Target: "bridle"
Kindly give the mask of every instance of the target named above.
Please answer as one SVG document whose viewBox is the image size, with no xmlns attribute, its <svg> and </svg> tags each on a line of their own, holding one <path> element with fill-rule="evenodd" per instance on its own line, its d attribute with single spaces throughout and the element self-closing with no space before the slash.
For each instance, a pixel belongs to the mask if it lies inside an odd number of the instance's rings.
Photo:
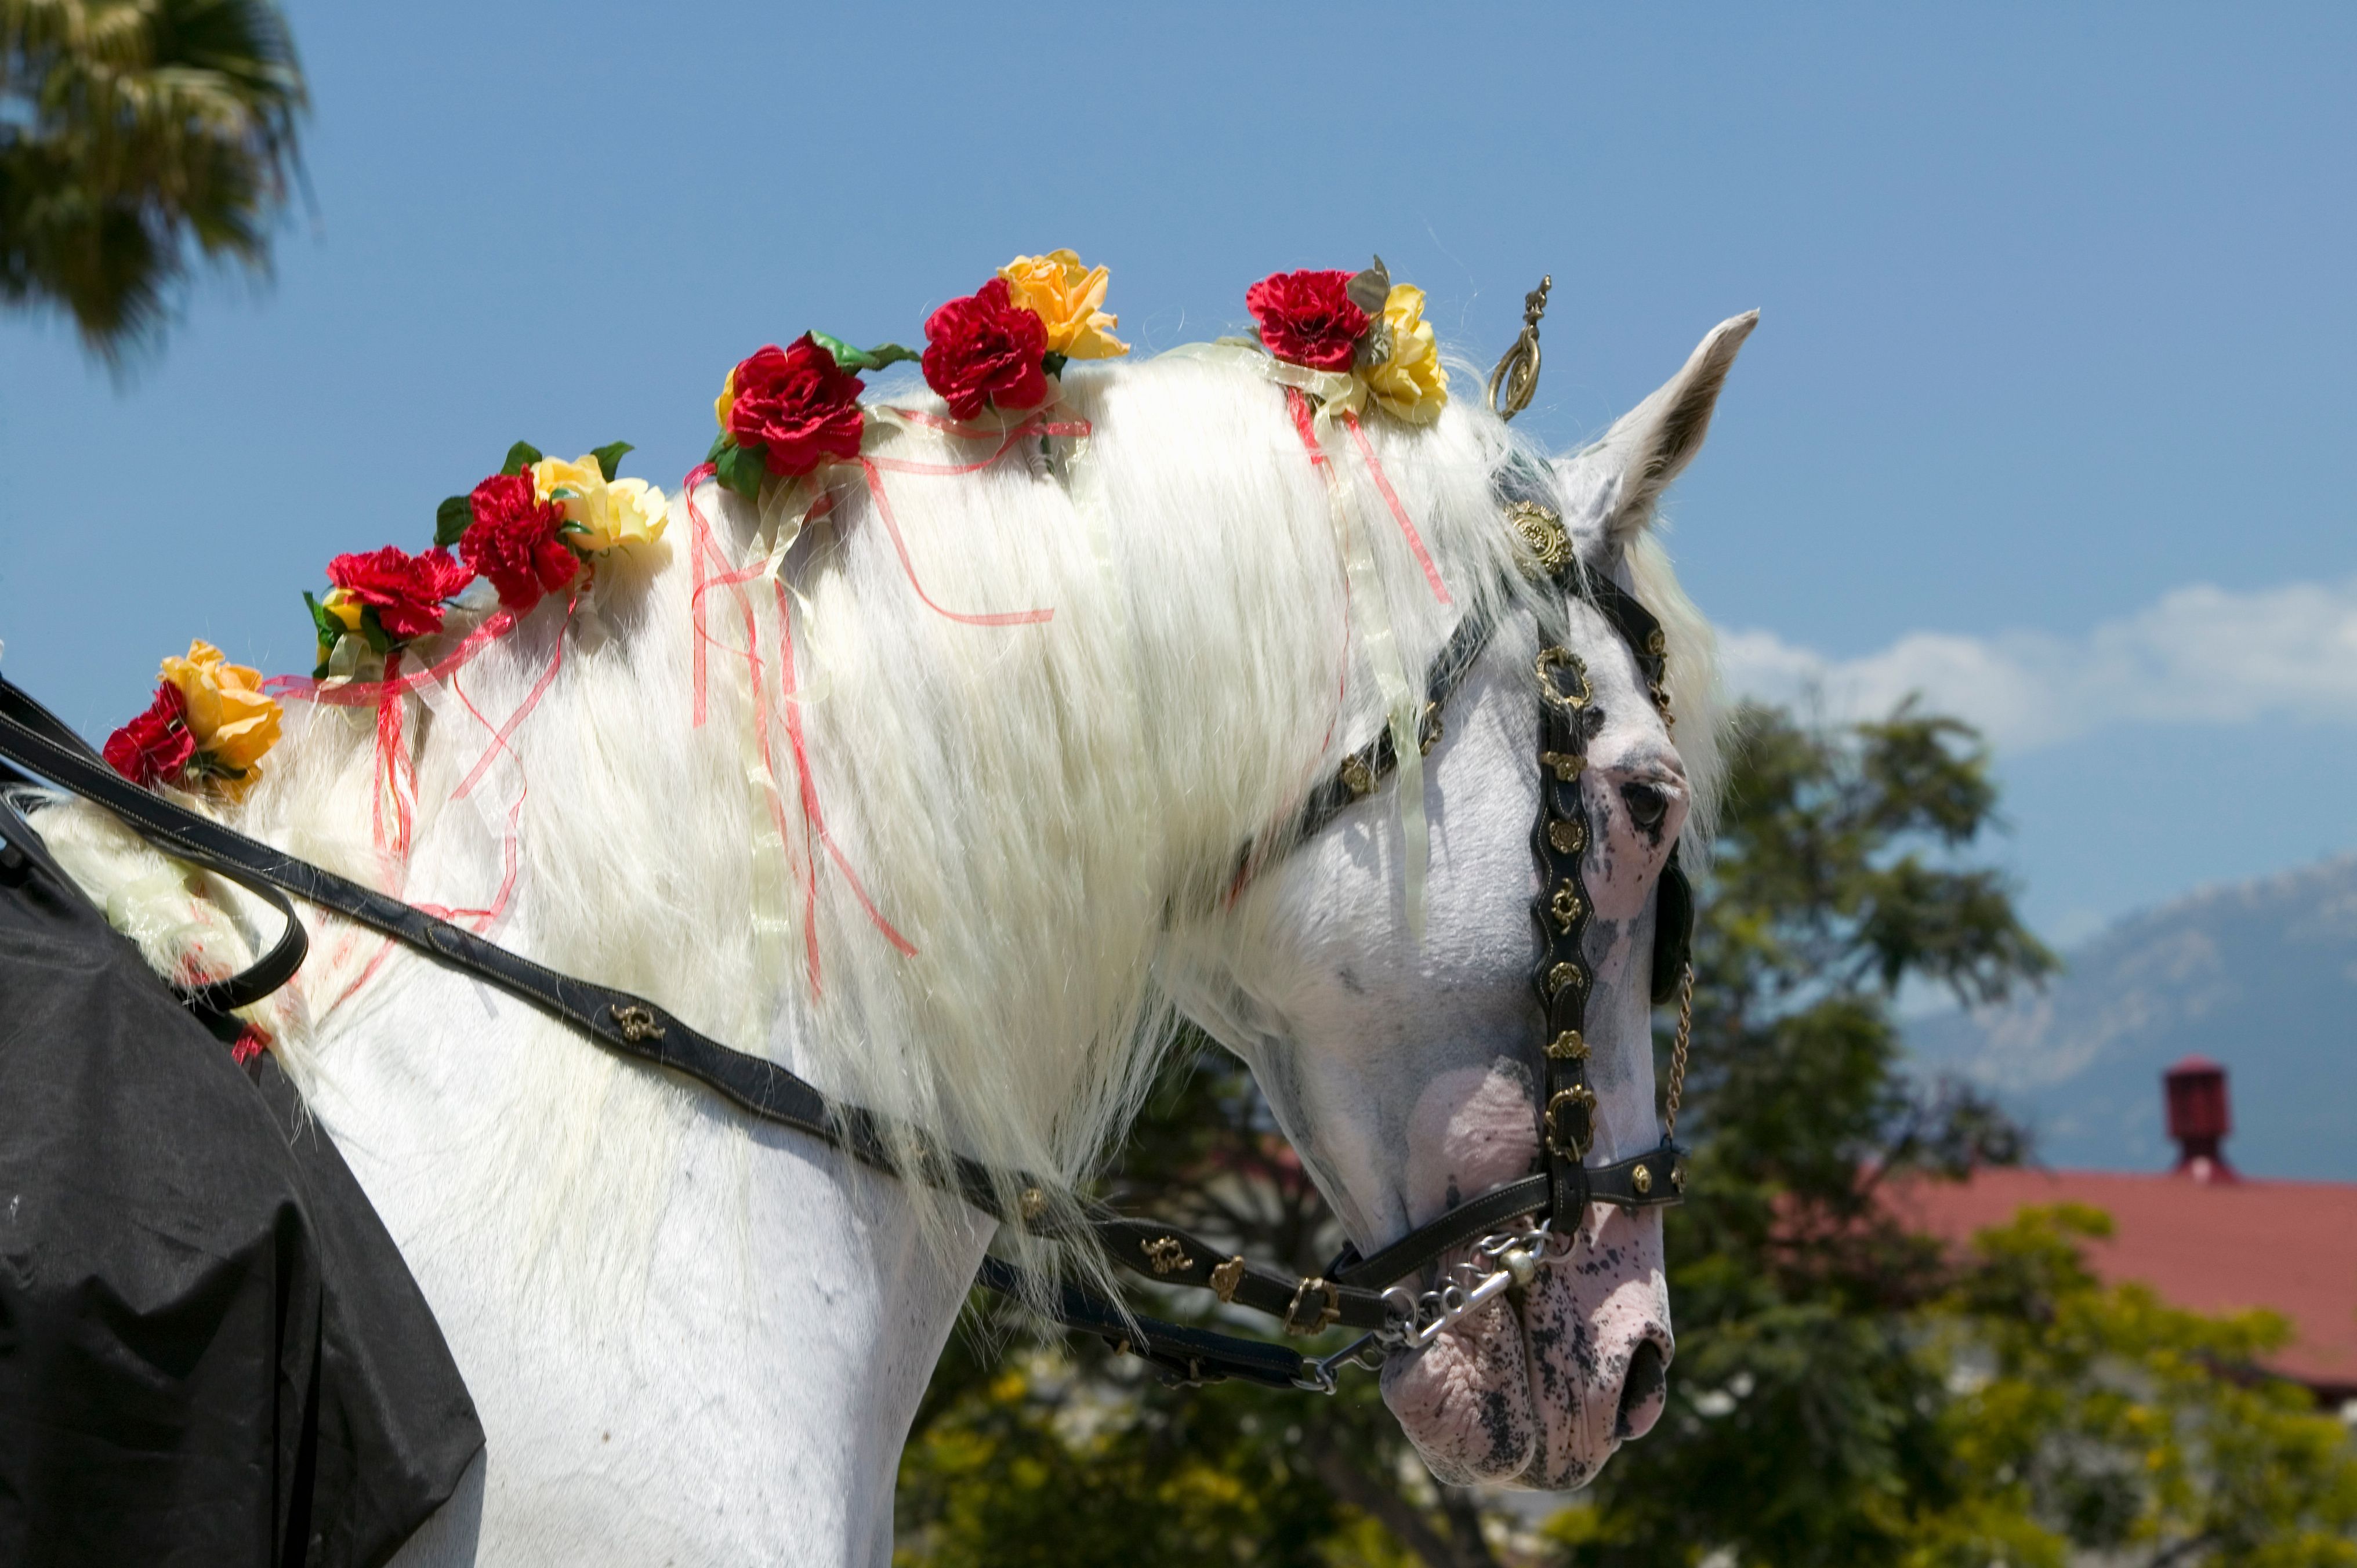
<svg viewBox="0 0 2357 1568">
<path fill-rule="evenodd" d="M 1674 1140 L 1692 1027 L 1692 890 L 1674 846 L 1658 885 L 1650 995 L 1655 1005 L 1679 1003 L 1662 1142 L 1653 1149 L 1604 1166 L 1589 1166 L 1597 1098 L 1589 1079 L 1584 1015 L 1594 980 L 1583 946 L 1593 911 L 1581 865 L 1594 834 L 1582 788 L 1593 693 L 1583 660 L 1565 647 L 1548 644 L 1534 658 L 1540 797 L 1530 841 L 1541 878 L 1532 914 L 1541 940 L 1532 979 L 1541 1011 L 1544 1079 L 1538 1120 L 1541 1170 L 1458 1206 L 1365 1257 L 1348 1244 L 1320 1275 L 1299 1277 L 1226 1256 L 1179 1227 L 1106 1213 L 1089 1221 L 1112 1258 L 1156 1283 L 1208 1287 L 1223 1302 L 1274 1316 L 1289 1335 L 1312 1335 L 1338 1324 L 1363 1330 L 1360 1339 L 1318 1361 L 1298 1357 L 1289 1382 L 1330 1392 L 1336 1370 L 1400 1348 L 1419 1348 L 1499 1294 L 1529 1286 L 1552 1249 L 1567 1249 L 1573 1236 L 1554 1227 L 1601 1201 L 1632 1211 L 1680 1203 L 1686 1181 L 1685 1153 Z M 1504 510 L 1531 568 L 1566 595 L 1582 596 L 1603 615 L 1628 649 L 1664 723 L 1673 722 L 1666 686 L 1667 640 L 1660 623 L 1634 596 L 1606 577 L 1582 573 L 1559 516 L 1538 499 L 1510 499 Z M 1303 843 L 1381 786 L 1398 763 L 1389 729 L 1343 760 L 1303 807 L 1289 842 Z M 1441 737 L 1446 705 L 1494 637 L 1497 621 L 1480 614 L 1460 624 L 1430 670 L 1418 732 L 1427 754 Z M 1160 1363 L 1179 1382 L 1254 1374 L 1203 1356 L 1178 1364 L 1125 1334 L 1115 1344 Z M 1469 1242 L 1470 1251 L 1436 1287 L 1413 1293 L 1402 1284 Z M 1498 1229 L 1524 1216 L 1533 1222 L 1518 1230 Z M 1068 1298 L 1066 1321 L 1081 1317 Z"/>
<path fill-rule="evenodd" d="M 1382 1354 L 1422 1347 L 1499 1294 L 1531 1284 L 1540 1265 L 1566 1249 L 1591 1203 L 1635 1211 L 1680 1202 L 1685 1182 L 1684 1151 L 1674 1141 L 1690 1028 L 1692 896 L 1674 847 L 1658 886 L 1651 998 L 1680 1003 L 1662 1143 L 1634 1157 L 1590 1167 L 1596 1103 L 1583 1028 L 1593 978 L 1583 948 L 1592 908 L 1580 865 L 1593 835 L 1582 788 L 1593 695 L 1584 663 L 1565 647 L 1548 645 L 1534 660 L 1540 799 L 1531 841 L 1542 884 L 1532 911 L 1541 940 L 1533 981 L 1542 1015 L 1541 1170 L 1467 1201 L 1365 1257 L 1348 1245 L 1320 1275 L 1304 1277 L 1225 1254 L 1183 1229 L 1123 1214 L 985 1165 L 864 1108 L 841 1102 L 778 1064 L 725 1047 L 648 999 L 554 971 L 449 922 L 219 824 L 124 779 L 46 708 L 0 676 L 0 757 L 106 810 L 165 852 L 239 883 L 280 911 L 285 927 L 268 953 L 239 975 L 180 990 L 183 1002 L 220 1034 L 236 1034 L 231 1010 L 253 1004 L 293 977 L 307 949 L 287 894 L 364 926 L 540 1009 L 613 1052 L 691 1079 L 756 1119 L 797 1130 L 880 1170 L 951 1191 L 992 1217 L 1050 1239 L 1090 1232 L 1111 1257 L 1155 1283 L 1203 1287 L 1224 1303 L 1275 1316 L 1289 1336 L 1312 1336 L 1338 1324 L 1362 1331 L 1357 1341 L 1320 1359 L 1277 1344 L 1139 1316 L 1082 1284 L 1067 1283 L 1048 1296 L 1003 1259 L 985 1256 L 979 1283 L 1049 1307 L 1052 1316 L 1152 1362 L 1169 1381 L 1192 1384 L 1227 1378 L 1331 1392 L 1341 1366 L 1379 1367 Z M 1534 575 L 1599 609 L 1629 650 L 1666 722 L 1666 641 L 1656 618 L 1609 578 L 1582 573 L 1560 519 L 1510 468 L 1500 500 Z M 1389 731 L 1346 757 L 1302 807 L 1288 842 L 1300 843 L 1382 785 L 1397 762 Z M 1482 614 L 1461 623 L 1430 669 L 1419 738 L 1426 751 L 1438 741 L 1446 705 L 1498 628 Z M 1469 1246 L 1469 1255 L 1429 1289 L 1407 1288 L 1449 1251 Z M 30 784 L 11 768 L 0 766 L 0 784 Z"/>
</svg>

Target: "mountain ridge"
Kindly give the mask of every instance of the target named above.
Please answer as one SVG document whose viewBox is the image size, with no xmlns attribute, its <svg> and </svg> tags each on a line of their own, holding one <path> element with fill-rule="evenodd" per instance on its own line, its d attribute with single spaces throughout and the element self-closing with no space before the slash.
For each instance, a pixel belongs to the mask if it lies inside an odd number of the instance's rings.
<svg viewBox="0 0 2357 1568">
<path fill-rule="evenodd" d="M 1993 1008 L 1941 1013 L 1907 1021 L 1904 1033 L 1919 1070 L 1951 1073 L 1992 1093 L 2032 1131 L 2037 1158 L 2056 1167 L 2165 1171 L 2175 1157 L 2163 1123 L 2160 1073 L 2185 1054 L 2210 1056 L 2228 1068 L 2234 1127 L 2225 1155 L 2245 1175 L 2357 1181 L 2357 853 L 2241 882 L 2212 885 L 2122 919 L 2066 954 L 2066 970 L 2045 987 Z"/>
</svg>

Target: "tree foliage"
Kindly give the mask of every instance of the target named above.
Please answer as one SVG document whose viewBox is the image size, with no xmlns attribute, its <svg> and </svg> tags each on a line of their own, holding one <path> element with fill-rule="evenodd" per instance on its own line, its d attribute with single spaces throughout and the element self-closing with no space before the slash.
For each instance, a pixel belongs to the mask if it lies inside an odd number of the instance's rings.
<svg viewBox="0 0 2357 1568">
<path fill-rule="evenodd" d="M 298 166 L 297 124 L 307 109 L 307 89 L 285 19 L 272 0 L 0 0 L 0 301 L 63 309 L 73 319 L 86 347 L 113 366 L 161 332 L 171 291 L 199 258 L 266 271 L 269 234 L 285 205 Z"/>
</svg>

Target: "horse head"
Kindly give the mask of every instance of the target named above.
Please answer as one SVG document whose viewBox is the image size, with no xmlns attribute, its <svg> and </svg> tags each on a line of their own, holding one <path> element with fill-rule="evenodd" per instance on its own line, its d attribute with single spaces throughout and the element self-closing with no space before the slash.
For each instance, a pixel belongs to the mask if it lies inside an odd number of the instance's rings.
<svg viewBox="0 0 2357 1568">
<path fill-rule="evenodd" d="M 1650 604 L 1668 635 L 1666 702 L 1657 699 L 1624 637 L 1588 596 L 1575 594 L 1501 626 L 1453 698 L 1425 766 L 1430 855 L 1423 933 L 1411 929 L 1401 823 L 1385 793 L 1371 793 L 1265 869 L 1230 906 L 1190 933 L 1168 968 L 1182 1007 L 1250 1064 L 1278 1120 L 1362 1254 L 1540 1167 L 1544 1033 L 1532 987 L 1532 904 L 1540 888 L 1529 836 L 1542 783 L 1534 744 L 1533 661 L 1542 639 L 1558 639 L 1582 661 L 1590 691 L 1581 790 L 1591 832 L 1585 845 L 1587 1079 L 1597 1098 L 1587 1164 L 1601 1167 L 1659 1143 L 1650 1001 L 1658 886 L 1682 834 L 1699 850 L 1704 824 L 1695 819 L 1717 768 L 1708 632 L 1677 590 L 1651 530 L 1662 492 L 1698 451 L 1724 378 L 1757 314 L 1714 329 L 1677 375 L 1583 452 L 1550 465 L 1550 489 L 1585 573 Z M 1590 1480 L 1620 1442 L 1643 1434 L 1661 1414 L 1673 1347 L 1658 1211 L 1597 1203 L 1582 1215 L 1555 1215 L 1547 1261 L 1525 1287 L 1493 1300 L 1421 1348 L 1394 1348 L 1383 1371 L 1386 1400 L 1438 1477 L 1564 1489 Z M 1682 756 L 1671 714 L 1687 717 L 1690 755 Z"/>
</svg>

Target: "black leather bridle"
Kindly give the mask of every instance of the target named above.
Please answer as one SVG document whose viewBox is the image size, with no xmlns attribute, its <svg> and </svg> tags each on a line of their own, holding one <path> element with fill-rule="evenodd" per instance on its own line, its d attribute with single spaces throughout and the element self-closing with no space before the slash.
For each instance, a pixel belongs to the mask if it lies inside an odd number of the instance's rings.
<svg viewBox="0 0 2357 1568">
<path fill-rule="evenodd" d="M 1041 1235 L 1092 1231 L 1111 1257 L 1157 1283 L 1202 1286 L 1225 1302 L 1276 1316 L 1289 1335 L 1312 1335 L 1339 1323 L 1365 1332 L 1345 1350 L 1316 1360 L 1282 1345 L 1140 1316 L 1081 1284 L 1064 1283 L 1051 1304 L 1057 1317 L 1150 1361 L 1174 1382 L 1237 1378 L 1269 1386 L 1331 1390 L 1338 1367 L 1429 1339 L 1502 1289 L 1529 1283 L 1555 1222 L 1574 1231 L 1592 1202 L 1635 1209 L 1677 1203 L 1684 1184 L 1684 1153 L 1667 1133 L 1654 1150 L 1603 1166 L 1587 1166 L 1596 1109 L 1582 1026 L 1592 980 L 1582 945 L 1591 915 L 1580 864 L 1592 836 L 1581 785 L 1592 699 L 1584 665 L 1569 650 L 1550 645 L 1537 655 L 1541 800 L 1532 840 L 1543 883 L 1533 911 L 1543 940 L 1534 977 L 1544 1026 L 1540 1171 L 1466 1202 L 1364 1258 L 1348 1246 L 1321 1276 L 1303 1277 L 1225 1255 L 1182 1229 L 1114 1212 L 1000 1172 L 831 1096 L 778 1064 L 726 1047 L 646 998 L 555 972 L 457 926 L 221 825 L 123 779 L 60 720 L 0 677 L 0 758 L 108 811 L 162 851 L 245 886 L 285 917 L 271 951 L 237 976 L 182 990 L 187 1005 L 216 1028 L 235 1033 L 228 1014 L 262 999 L 294 976 L 307 941 L 285 894 L 316 904 L 530 1004 L 616 1053 L 692 1079 L 754 1118 L 805 1133 L 874 1167 L 951 1191 L 1001 1222 L 1020 1222 Z M 1665 645 L 1659 623 L 1625 590 L 1580 571 L 1559 521 L 1538 501 L 1520 500 L 1506 509 L 1537 573 L 1600 609 L 1630 649 L 1666 718 Z M 1388 732 L 1348 757 L 1305 805 L 1290 842 L 1299 843 L 1377 787 L 1397 764 Z M 1660 1004 L 1686 984 L 1692 899 L 1674 851 L 1660 884 L 1651 992 Z M 1444 706 L 1495 633 L 1495 621 L 1477 617 L 1459 626 L 1429 673 L 1422 739 L 1426 750 L 1437 738 Z M 1471 1242 L 1478 1278 L 1416 1294 L 1398 1285 Z M 1014 1266 L 985 1256 L 980 1283 L 1037 1301 Z M 1528 1216 L 1536 1226 L 1498 1235 L 1500 1226 Z M 0 766 L 0 784 L 30 782 Z M 999 1195 L 1019 1194 L 1013 1215 Z"/>
</svg>

